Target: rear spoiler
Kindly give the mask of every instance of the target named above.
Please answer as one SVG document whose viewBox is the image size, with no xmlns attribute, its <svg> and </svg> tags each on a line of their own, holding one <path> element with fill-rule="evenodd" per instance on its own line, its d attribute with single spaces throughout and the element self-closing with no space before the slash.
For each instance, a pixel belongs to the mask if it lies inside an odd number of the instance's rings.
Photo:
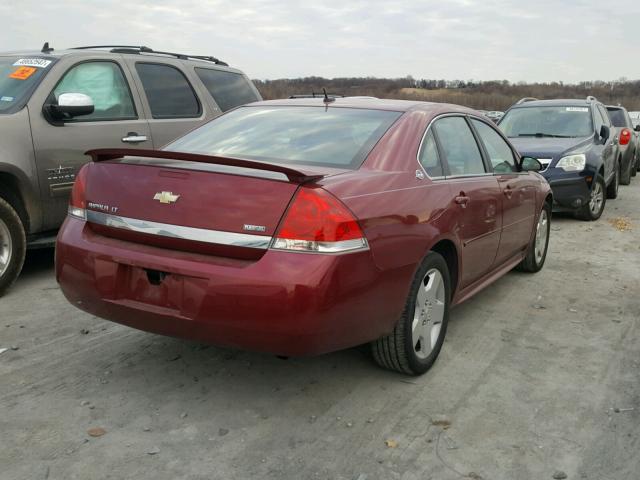
<svg viewBox="0 0 640 480">
<path fill-rule="evenodd" d="M 317 180 L 324 177 L 324 175 L 311 175 L 295 169 L 279 165 L 248 160 L 200 154 L 160 150 L 136 149 L 112 149 L 95 149 L 85 152 L 85 154 L 91 156 L 93 162 L 99 162 L 117 159 L 127 157 L 135 157 L 156 158 L 187 161 L 192 162 L 230 166 L 275 172 L 282 173 L 287 177 L 289 181 L 296 183 L 305 183 Z"/>
</svg>

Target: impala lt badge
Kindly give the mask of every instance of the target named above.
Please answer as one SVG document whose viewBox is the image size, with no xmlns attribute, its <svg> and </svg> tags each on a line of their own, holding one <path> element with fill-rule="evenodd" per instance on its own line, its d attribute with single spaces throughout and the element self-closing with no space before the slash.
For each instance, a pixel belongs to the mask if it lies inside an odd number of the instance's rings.
<svg viewBox="0 0 640 480">
<path fill-rule="evenodd" d="M 174 203 L 180 198 L 180 195 L 175 195 L 171 192 L 161 191 L 163 192 L 159 192 L 154 195 L 153 199 L 158 201 L 163 204 L 167 204 Z"/>
</svg>

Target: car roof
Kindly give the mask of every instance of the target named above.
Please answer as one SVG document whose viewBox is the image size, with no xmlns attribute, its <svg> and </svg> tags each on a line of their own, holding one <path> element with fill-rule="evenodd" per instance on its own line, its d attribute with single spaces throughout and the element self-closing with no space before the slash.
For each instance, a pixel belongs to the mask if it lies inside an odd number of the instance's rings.
<svg viewBox="0 0 640 480">
<path fill-rule="evenodd" d="M 0 57 L 5 56 L 31 57 L 57 59 L 67 56 L 87 57 L 99 54 L 110 56 L 110 55 L 147 60 L 154 60 L 171 59 L 194 63 L 204 67 L 207 66 L 243 74 L 242 71 L 224 64 L 217 63 L 204 59 L 185 55 L 184 58 L 176 57 L 180 54 L 166 54 L 159 52 L 136 52 L 132 50 L 131 52 L 119 51 L 111 52 L 110 47 L 100 48 L 89 48 L 83 47 L 81 48 L 55 49 L 47 53 L 37 50 L 29 50 L 7 51 L 0 52 Z"/>
<path fill-rule="evenodd" d="M 388 99 L 357 97 L 331 97 L 331 102 L 325 102 L 323 97 L 316 98 L 303 98 L 287 99 L 269 100 L 251 103 L 250 106 L 282 106 L 329 107 L 352 108 L 405 112 L 412 111 L 422 111 L 435 114 L 446 113 L 460 113 L 481 115 L 478 111 L 462 106 L 451 104 L 430 102 Z"/>
<path fill-rule="evenodd" d="M 583 99 L 553 99 L 551 100 L 536 100 L 528 101 L 514 106 L 511 108 L 522 108 L 544 106 L 588 106 L 593 105 L 594 101 Z"/>
</svg>

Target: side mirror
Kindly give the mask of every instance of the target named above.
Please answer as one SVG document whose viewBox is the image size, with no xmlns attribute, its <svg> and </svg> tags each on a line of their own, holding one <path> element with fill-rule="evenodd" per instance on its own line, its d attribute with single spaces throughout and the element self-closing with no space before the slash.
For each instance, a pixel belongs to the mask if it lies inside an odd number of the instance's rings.
<svg viewBox="0 0 640 480">
<path fill-rule="evenodd" d="M 45 105 L 45 111 L 53 119 L 59 121 L 67 120 L 79 116 L 88 115 L 93 113 L 95 108 L 93 101 L 90 96 L 80 93 L 64 93 L 58 96 L 57 103 L 52 103 Z"/>
<path fill-rule="evenodd" d="M 603 143 L 607 141 L 610 135 L 610 130 L 608 126 L 604 125 L 602 125 L 599 133 L 600 137 L 601 138 Z"/>
<path fill-rule="evenodd" d="M 640 132 L 640 123 L 638 124 L 634 127 L 634 131 L 639 132 Z"/>
<path fill-rule="evenodd" d="M 521 158 L 520 168 L 521 166 L 521 171 L 542 171 L 544 168 L 540 161 L 538 159 L 531 157 L 525 156 Z"/>
</svg>

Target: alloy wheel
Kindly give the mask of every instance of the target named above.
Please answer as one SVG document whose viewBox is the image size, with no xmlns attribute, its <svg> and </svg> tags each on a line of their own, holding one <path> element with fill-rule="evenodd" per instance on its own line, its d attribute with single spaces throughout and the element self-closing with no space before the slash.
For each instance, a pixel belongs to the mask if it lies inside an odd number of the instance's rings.
<svg viewBox="0 0 640 480">
<path fill-rule="evenodd" d="M 549 220 L 547 210 L 543 209 L 540 214 L 536 229 L 535 246 L 535 260 L 537 265 L 539 265 L 544 257 L 546 252 L 548 235 L 549 235 L 549 227 L 548 222 Z"/>
<path fill-rule="evenodd" d="M 427 272 L 420 285 L 416 297 L 414 315 L 412 325 L 412 344 L 417 357 L 421 359 L 426 359 L 431 353 L 435 347 L 441 334 L 445 311 L 445 297 L 446 293 L 444 281 L 442 275 L 438 269 L 432 269 Z"/>
<path fill-rule="evenodd" d="M 591 193 L 589 205 L 592 215 L 596 216 L 601 210 L 604 200 L 604 190 L 603 190 L 600 182 L 595 182 L 592 188 Z"/>
<path fill-rule="evenodd" d="M 0 277 L 4 274 L 8 267 L 12 256 L 13 247 L 12 242 L 12 238 L 8 227 L 4 221 L 0 218 Z"/>
</svg>

